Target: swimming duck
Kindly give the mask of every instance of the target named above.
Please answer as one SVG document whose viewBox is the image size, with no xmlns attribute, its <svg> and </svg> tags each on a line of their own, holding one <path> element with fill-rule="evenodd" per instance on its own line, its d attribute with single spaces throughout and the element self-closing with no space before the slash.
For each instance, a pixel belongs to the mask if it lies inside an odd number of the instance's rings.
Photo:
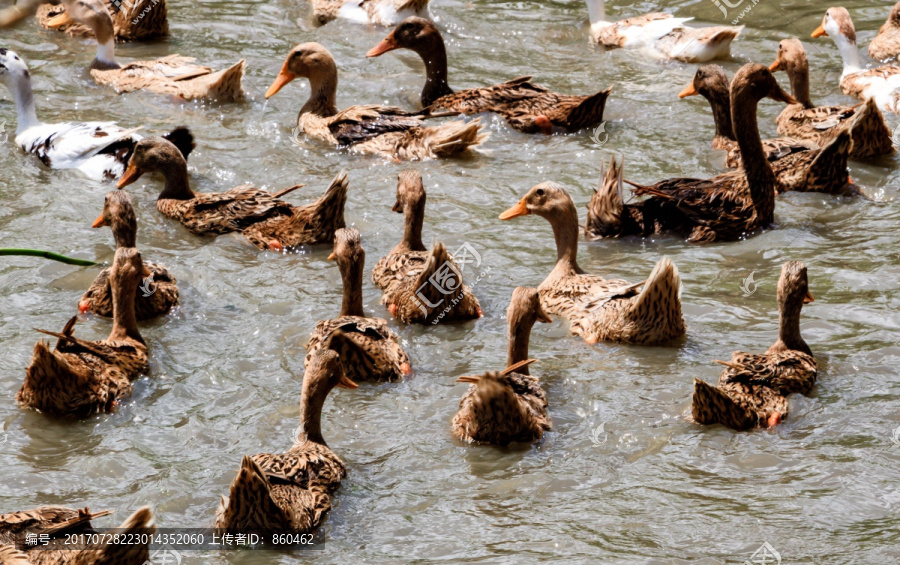
<svg viewBox="0 0 900 565">
<path fill-rule="evenodd" d="M 848 11 L 842 7 L 831 7 L 825 13 L 822 24 L 811 34 L 812 37 L 831 36 L 838 48 L 843 61 L 843 70 L 840 82 L 842 93 L 865 101 L 870 98 L 874 98 L 876 104 L 881 111 L 900 113 L 900 66 L 886 65 L 867 69 L 862 65 L 856 43 L 856 35 L 854 26 Z"/>
<path fill-rule="evenodd" d="M 860 193 L 850 182 L 846 171 L 851 145 L 849 132 L 839 132 L 821 148 L 814 142 L 784 137 L 762 141 L 764 151 L 777 179 L 776 190 L 779 194 L 786 191 L 819 192 L 834 194 L 855 195 Z M 718 146 L 728 151 L 726 162 L 729 167 L 740 167 L 740 150 L 733 132 L 727 77 L 718 65 L 707 65 L 698 69 L 691 84 L 680 93 L 679 98 L 699 93 L 707 99 L 712 107 L 717 129 L 717 135 L 713 142 L 713 147 Z"/>
<path fill-rule="evenodd" d="M 428 7 L 429 0 L 311 0 L 313 11 L 313 18 L 320 26 L 338 18 L 343 18 L 359 23 L 386 26 L 395 25 L 407 17 L 416 16 L 430 18 Z"/>
<path fill-rule="evenodd" d="M 363 311 L 362 288 L 364 272 L 365 256 L 359 231 L 355 228 L 341 228 L 335 233 L 334 250 L 329 259 L 337 262 L 343 282 L 343 300 L 339 317 L 331 320 L 319 321 L 307 345 L 308 353 L 304 363 L 309 364 L 317 351 L 323 347 L 332 349 L 339 354 L 345 375 L 352 380 L 383 381 L 396 381 L 412 372 L 408 356 L 400 344 L 398 337 L 388 328 L 385 319 L 366 317 Z"/>
<path fill-rule="evenodd" d="M 686 331 L 680 299 L 680 277 L 674 264 L 666 256 L 661 259 L 645 281 L 635 284 L 622 280 L 605 279 L 599 276 L 587 274 L 578 264 L 577 259 L 579 225 L 576 208 L 567 190 L 555 182 L 545 182 L 532 187 L 519 203 L 502 213 L 499 219 L 504 220 L 532 214 L 545 218 L 552 226 L 557 248 L 557 264 L 538 288 L 542 307 L 546 313 L 564 316 L 570 321 L 573 334 L 581 336 L 590 344 L 603 340 L 648 345 L 668 342 L 682 337 Z"/>
<path fill-rule="evenodd" d="M 314 354 L 305 372 L 300 403 L 300 425 L 294 445 L 285 453 L 244 456 L 239 472 L 231 485 L 228 499 L 223 496 L 216 513 L 215 528 L 238 533 L 260 532 L 267 533 L 305 533 L 317 528 L 330 508 L 330 495 L 346 475 L 346 467 L 339 457 L 329 449 L 321 433 L 321 413 L 325 400 L 334 387 L 357 389 L 356 384 L 344 375 L 340 359 L 337 353 L 329 349 L 321 349 Z"/>
<path fill-rule="evenodd" d="M 430 110 L 446 110 L 467 114 L 475 114 L 488 111 L 497 113 L 504 117 L 513 128 L 526 133 L 552 133 L 554 128 L 559 128 L 567 132 L 573 132 L 584 128 L 595 127 L 603 121 L 603 113 L 611 88 L 589 96 L 561 95 L 550 91 L 546 88 L 532 83 L 530 76 L 517 78 L 507 82 L 488 87 L 467 89 L 455 93 L 449 86 L 447 80 L 447 58 L 445 45 L 440 32 L 431 21 L 416 17 L 411 17 L 404 20 L 377 45 L 367 52 L 366 57 L 374 57 L 396 49 L 410 49 L 421 57 L 426 67 L 426 81 L 421 96 L 421 104 Z"/>
<path fill-rule="evenodd" d="M 345 226 L 343 215 L 348 185 L 347 174 L 343 171 L 337 175 L 324 195 L 311 205 L 296 207 L 279 198 L 303 186 L 296 185 L 273 194 L 246 184 L 222 193 L 194 193 L 190 188 L 186 162 L 173 145 L 162 138 L 152 136 L 137 144 L 127 169 L 117 185 L 122 188 L 136 181 L 145 173 L 158 172 L 165 177 L 165 186 L 157 201 L 157 209 L 165 216 L 179 221 L 190 231 L 199 235 L 217 235 L 238 231 L 258 248 L 278 251 L 307 244 L 331 243 L 335 230 Z"/>
<path fill-rule="evenodd" d="M 51 28 L 65 26 L 74 22 L 85 25 L 92 30 L 98 42 L 97 55 L 91 65 L 91 75 L 98 84 L 111 86 L 119 93 L 147 90 L 160 94 L 171 95 L 185 100 L 204 99 L 223 101 L 237 101 L 244 96 L 241 84 L 244 71 L 244 60 L 240 61 L 226 70 L 215 72 L 211 68 L 194 64 L 195 58 L 170 55 L 161 59 L 149 61 L 134 61 L 122 67 L 116 60 L 113 20 L 103 0 L 69 0 L 66 9 L 46 22 Z"/>
<path fill-rule="evenodd" d="M 15 142 L 25 152 L 34 154 L 48 167 L 54 169 L 78 169 L 92 179 L 100 181 L 118 178 L 123 172 L 136 143 L 142 138 L 135 133 L 142 128 L 124 129 L 111 122 L 98 122 L 46 124 L 37 119 L 29 71 L 23 60 L 15 52 L 0 47 L 0 80 L 11 92 L 17 108 L 17 126 Z M 175 144 L 185 158 L 193 149 L 193 137 L 187 128 L 179 127 L 164 136 Z"/>
<path fill-rule="evenodd" d="M 776 121 L 779 133 L 793 138 L 809 140 L 822 147 L 833 140 L 845 129 L 849 129 L 852 145 L 850 156 L 856 159 L 863 159 L 893 153 L 891 132 L 873 98 L 854 106 L 831 106 L 815 107 L 811 101 L 809 91 L 809 67 L 805 49 L 798 38 L 789 38 L 781 41 L 775 62 L 769 66 L 771 72 L 782 70 L 787 71 L 792 87 L 792 95 L 798 103 L 789 105 L 781 112 Z"/>
<path fill-rule="evenodd" d="M 731 43 L 741 32 L 743 27 L 716 26 L 701 28 L 690 28 L 684 24 L 694 18 L 676 18 L 666 13 L 650 13 L 615 22 L 607 21 L 605 11 L 605 0 L 587 0 L 591 26 L 591 34 L 593 41 L 607 48 L 652 48 L 656 53 L 665 58 L 685 62 L 702 63 L 718 58 L 725 58 L 729 56 Z"/>
<path fill-rule="evenodd" d="M 816 382 L 817 374 L 816 360 L 800 333 L 800 316 L 803 305 L 814 300 L 808 288 L 807 269 L 803 262 L 789 261 L 783 265 L 777 291 L 780 317 L 779 339 L 762 355 L 734 351 L 730 362 L 716 361 L 726 367 L 719 379 L 718 387 L 713 387 L 696 378 L 691 415 L 698 424 L 720 423 L 737 430 L 744 430 L 756 427 L 772 427 L 788 416 L 787 394 L 795 393 L 808 394 Z"/>
<path fill-rule="evenodd" d="M 482 128 L 479 120 L 464 122 L 456 120 L 429 127 L 422 126 L 425 113 L 412 114 L 396 107 L 373 105 L 357 105 L 338 112 L 335 102 L 338 81 L 337 68 L 331 53 L 318 43 L 305 43 L 292 48 L 278 76 L 265 94 L 268 99 L 297 77 L 306 77 L 310 80 L 311 95 L 300 111 L 297 124 L 298 131 L 333 145 L 350 148 L 356 152 L 374 154 L 397 160 L 436 158 L 454 156 L 482 143 L 489 135 L 480 133 Z"/>
<path fill-rule="evenodd" d="M 101 535 L 99 541 L 82 549 L 71 549 L 72 543 L 66 543 L 66 535 L 89 535 L 98 533 L 91 525 L 91 520 L 111 514 L 111 510 L 92 512 L 87 508 L 77 510 L 58 506 L 42 506 L 35 509 L 0 515 L 0 562 L 4 565 L 143 565 L 149 561 L 149 544 L 139 542 L 142 536 L 152 535 L 156 530 L 153 513 L 149 507 L 141 507 L 130 516 L 114 531 L 123 538 L 123 543 L 110 543 Z M 25 542 L 28 534 L 50 536 L 46 546 L 36 547 Z M 128 536 L 134 539 L 125 542 Z"/>
<path fill-rule="evenodd" d="M 167 8 L 166 0 L 130 0 L 126 2 L 119 0 L 106 0 L 106 6 L 112 15 L 115 38 L 119 42 L 148 40 L 168 36 Z M 45 4 L 39 7 L 37 13 L 38 20 L 41 26 L 46 29 L 56 29 L 74 36 L 90 37 L 94 36 L 93 30 L 88 26 L 73 22 L 62 26 L 51 26 L 50 22 L 56 17 L 67 11 L 68 4 L 64 2 L 57 2 L 53 4 Z"/>
<path fill-rule="evenodd" d="M 109 279 L 113 295 L 113 326 L 108 338 L 100 341 L 87 341 L 72 336 L 77 317 L 69 320 L 62 332 L 38 331 L 59 338 L 54 351 L 42 340 L 37 343 L 22 386 L 16 397 L 19 405 L 57 416 L 69 415 L 87 417 L 93 414 L 112 412 L 118 400 L 129 395 L 132 388 L 131 382 L 149 370 L 146 344 L 138 330 L 135 312 L 135 295 L 142 276 L 146 277 L 151 274 L 144 266 L 137 248 L 117 248 Z"/>
<path fill-rule="evenodd" d="M 546 394 L 536 377 L 530 376 L 528 365 L 536 360 L 528 359 L 530 332 L 535 322 L 552 322 L 541 307 L 538 289 L 518 287 L 514 291 L 507 311 L 508 329 L 507 369 L 501 372 L 490 371 L 482 375 L 458 377 L 457 382 L 472 383 L 461 400 L 459 410 L 452 420 L 452 429 L 455 436 L 469 443 L 484 443 L 505 446 L 512 442 L 528 442 L 539 441 L 545 430 L 551 429 L 551 421 L 547 411 L 548 404 Z"/>
<path fill-rule="evenodd" d="M 891 10 L 886 22 L 882 25 L 877 34 L 870 43 L 868 49 L 869 56 L 874 59 L 883 61 L 888 59 L 895 58 L 900 54 L 900 1 Z"/>
<path fill-rule="evenodd" d="M 136 318 L 139 322 L 167 314 L 180 301 L 176 278 L 164 266 L 146 261 L 144 265 L 151 274 L 150 278 L 142 280 L 139 287 L 140 295 L 136 294 L 135 299 Z M 92 224 L 93 228 L 111 226 L 117 248 L 136 248 L 137 223 L 130 198 L 126 191 L 116 190 L 106 194 L 102 213 Z M 104 317 L 111 317 L 113 313 L 113 296 L 110 281 L 111 268 L 105 268 L 98 276 L 82 297 L 78 307 L 81 313 L 91 312 Z"/>
<path fill-rule="evenodd" d="M 648 186 L 625 181 L 636 187 L 633 195 L 650 197 L 632 206 L 632 212 L 638 220 L 635 233 L 619 235 L 646 235 L 669 232 L 686 235 L 689 242 L 719 241 L 740 239 L 774 223 L 775 191 L 784 190 L 767 159 L 760 139 L 756 115 L 758 103 L 764 96 L 788 103 L 794 103 L 794 99 L 780 88 L 768 68 L 757 63 L 743 66 L 734 76 L 731 87 L 731 103 L 734 132 L 741 150 L 742 168 L 707 179 L 673 178 Z M 806 188 L 850 183 L 846 165 L 831 154 L 846 156 L 849 143 L 849 134 L 844 133 L 816 158 L 832 167 L 823 171 L 810 167 L 806 182 Z M 811 178 L 813 172 L 823 175 L 823 179 Z M 796 169 L 795 173 L 803 175 L 805 169 Z"/>
<path fill-rule="evenodd" d="M 381 302 L 386 305 L 394 318 L 403 323 L 433 323 L 475 319 L 484 315 L 479 303 L 470 288 L 463 281 L 462 271 L 442 242 L 436 243 L 431 251 L 426 250 L 421 237 L 426 197 L 421 175 L 418 171 L 406 170 L 398 175 L 397 199 L 391 211 L 404 214 L 404 234 L 402 240 L 386 256 L 379 260 L 373 270 L 373 283 L 383 291 Z"/>
</svg>

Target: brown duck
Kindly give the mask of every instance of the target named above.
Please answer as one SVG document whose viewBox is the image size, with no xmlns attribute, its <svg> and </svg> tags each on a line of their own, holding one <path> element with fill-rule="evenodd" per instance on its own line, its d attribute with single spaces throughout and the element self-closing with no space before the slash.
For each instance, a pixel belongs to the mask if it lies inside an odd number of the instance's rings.
<svg viewBox="0 0 900 565">
<path fill-rule="evenodd" d="M 900 53 L 900 1 L 892 8 L 886 21 L 881 27 L 876 35 L 869 44 L 868 51 L 869 56 L 873 59 L 883 61 L 897 57 Z"/>
<path fill-rule="evenodd" d="M 838 134 L 821 147 L 812 141 L 783 137 L 762 141 L 763 147 L 777 180 L 776 189 L 779 193 L 787 191 L 818 192 L 833 194 L 854 195 L 859 193 L 846 174 L 835 174 L 835 171 L 846 170 L 850 149 L 850 138 L 848 133 Z M 740 151 L 733 131 L 727 78 L 722 68 L 716 65 L 706 65 L 697 70 L 692 83 L 679 94 L 681 98 L 699 93 L 708 100 L 712 108 L 717 130 L 717 134 L 712 147 L 726 149 L 728 153 L 726 162 L 729 167 L 740 167 Z"/>
<path fill-rule="evenodd" d="M 427 251 L 422 241 L 422 234 L 426 197 L 421 175 L 418 171 L 408 170 L 398 174 L 397 199 L 391 211 L 404 214 L 404 233 L 401 242 L 394 247 L 389 254 L 378 261 L 373 270 L 373 283 L 383 291 L 381 303 L 387 306 L 392 316 L 403 323 L 436 323 L 480 318 L 483 313 L 477 298 L 463 281 L 462 272 L 442 242 L 436 243 L 431 251 Z"/>
<path fill-rule="evenodd" d="M 307 367 L 317 352 L 324 347 L 336 351 L 339 355 L 346 376 L 355 381 L 396 381 L 412 372 L 408 356 L 400 344 L 398 337 L 388 328 L 385 319 L 366 317 L 363 310 L 362 286 L 364 273 L 365 254 L 357 228 L 342 228 L 335 233 L 334 251 L 328 258 L 337 262 L 343 282 L 343 300 L 339 317 L 331 320 L 319 321 L 307 345 L 308 353 L 305 360 Z"/>
<path fill-rule="evenodd" d="M 119 399 L 129 395 L 132 388 L 131 382 L 148 371 L 147 347 L 138 330 L 135 312 L 135 294 L 141 278 L 151 274 L 144 268 L 139 251 L 134 248 L 118 248 L 109 276 L 113 297 L 113 327 L 107 339 L 98 341 L 87 341 L 72 336 L 77 317 L 70 319 L 61 333 L 37 330 L 59 338 L 54 351 L 42 340 L 37 343 L 22 386 L 16 397 L 19 405 L 57 416 L 68 415 L 86 417 L 96 413 L 111 412 Z"/>
<path fill-rule="evenodd" d="M 149 561 L 149 547 L 147 543 L 140 543 L 140 538 L 156 532 L 153 513 L 148 506 L 137 510 L 115 530 L 124 540 L 129 536 L 137 541 L 130 543 L 110 543 L 101 536 L 99 541 L 83 548 L 74 549 L 71 543 L 66 543 L 67 536 L 98 534 L 91 524 L 91 520 L 111 514 L 111 510 L 92 512 L 87 508 L 77 510 L 58 506 L 44 506 L 29 510 L 0 515 L 0 565 L 143 565 Z M 26 542 L 28 534 L 49 536 L 49 542 L 39 548 Z"/>
<path fill-rule="evenodd" d="M 665 343 L 682 337 L 686 331 L 680 299 L 680 278 L 677 268 L 666 256 L 661 259 L 645 281 L 635 284 L 588 274 L 578 265 L 577 259 L 579 226 L 576 208 L 567 190 L 553 181 L 535 185 L 517 204 L 500 215 L 501 220 L 532 214 L 545 218 L 552 226 L 557 248 L 557 263 L 539 287 L 541 305 L 546 313 L 564 316 L 570 321 L 573 334 L 581 336 L 589 343 L 612 341 L 648 345 Z"/>
<path fill-rule="evenodd" d="M 135 297 L 135 308 L 137 320 L 143 321 L 167 314 L 180 301 L 176 278 L 164 266 L 146 261 L 143 265 L 151 272 L 150 279 L 142 279 Z M 93 229 L 105 226 L 111 226 L 117 248 L 136 248 L 137 223 L 130 198 L 125 191 L 117 190 L 106 194 L 102 213 L 92 224 Z M 107 268 L 102 270 L 89 289 L 84 293 L 78 306 L 80 313 L 92 312 L 100 316 L 109 317 L 113 316 L 113 295 L 109 278 L 111 269 Z"/>
<path fill-rule="evenodd" d="M 105 0 L 106 7 L 112 16 L 115 36 L 116 40 L 121 42 L 130 41 L 141 41 L 168 36 L 167 8 L 166 0 L 132 0 L 125 2 L 118 0 Z M 62 26 L 53 26 L 49 23 L 54 19 L 67 11 L 68 3 L 57 2 L 53 4 L 44 4 L 38 8 L 37 17 L 41 26 L 46 29 L 55 29 L 73 36 L 90 37 L 94 35 L 91 28 L 83 24 L 72 22 Z"/>
<path fill-rule="evenodd" d="M 49 27 L 62 27 L 76 22 L 91 29 L 98 42 L 97 55 L 91 65 L 90 74 L 98 84 L 111 86 L 119 93 L 147 90 L 159 94 L 176 96 L 185 100 L 203 99 L 223 101 L 234 101 L 242 99 L 244 95 L 241 84 L 244 71 L 243 59 L 224 71 L 214 72 L 211 68 L 194 64 L 194 58 L 171 55 L 158 60 L 130 62 L 123 67 L 115 59 L 115 46 L 114 22 L 103 0 L 70 0 L 67 4 L 67 9 L 48 21 Z"/>
<path fill-rule="evenodd" d="M 849 131 L 852 143 L 850 157 L 857 159 L 865 159 L 893 153 L 892 133 L 873 98 L 853 106 L 816 106 L 811 102 L 809 88 L 809 64 L 803 44 L 796 38 L 781 40 L 776 59 L 768 68 L 773 72 L 785 70 L 790 80 L 793 95 L 797 103 L 788 105 L 776 119 L 778 133 L 795 138 L 809 140 L 821 146 L 828 144 L 844 131 Z"/>
<path fill-rule="evenodd" d="M 538 289 L 519 287 L 514 290 L 507 313 L 508 327 L 508 344 L 507 369 L 501 372 L 488 372 L 482 375 L 458 377 L 457 382 L 472 383 L 460 402 L 460 408 L 452 421 L 452 429 L 455 436 L 469 443 L 484 443 L 504 446 L 512 442 L 531 442 L 540 440 L 544 432 L 552 427 L 547 410 L 548 404 L 546 395 L 537 378 L 529 375 L 528 365 L 535 360 L 528 360 L 528 349 L 531 329 L 536 321 L 552 322 L 541 307 Z"/>
<path fill-rule="evenodd" d="M 430 110 L 448 110 L 465 114 L 476 114 L 484 112 L 493 112 L 502 115 L 513 128 L 526 133 L 552 133 L 555 127 L 568 132 L 594 127 L 602 122 L 606 102 L 612 87 L 589 96 L 562 95 L 550 91 L 546 88 L 532 83 L 529 75 L 489 87 L 468 89 L 458 92 L 452 91 L 447 80 L 448 73 L 446 49 L 441 33 L 431 21 L 417 17 L 410 17 L 401 22 L 389 35 L 367 53 L 367 57 L 375 57 L 392 50 L 404 48 L 412 50 L 421 57 L 426 67 L 426 80 L 421 96 L 422 106 Z"/>
<path fill-rule="evenodd" d="M 808 289 L 807 268 L 802 262 L 790 261 L 783 265 L 777 291 L 780 316 L 779 339 L 762 355 L 734 351 L 730 362 L 716 361 L 726 366 L 719 379 L 718 387 L 713 387 L 699 379 L 695 379 L 692 412 L 693 420 L 704 425 L 719 423 L 736 430 L 745 430 L 757 427 L 772 427 L 788 416 L 787 396 L 792 393 L 808 394 L 816 382 L 817 364 L 809 347 L 800 334 L 800 316 L 803 304 L 812 302 L 813 298 Z"/>
<path fill-rule="evenodd" d="M 334 232 L 345 225 L 343 215 L 348 186 L 347 173 L 342 171 L 337 175 L 324 195 L 310 205 L 297 207 L 283 201 L 281 197 L 303 186 L 296 185 L 274 194 L 247 184 L 222 193 L 194 193 L 190 188 L 186 161 L 170 142 L 158 137 L 152 137 L 140 141 L 136 146 L 126 171 L 117 184 L 122 188 L 136 181 L 145 173 L 158 172 L 165 177 L 165 186 L 157 201 L 157 209 L 165 216 L 179 221 L 189 230 L 198 235 L 217 235 L 238 231 L 258 248 L 278 251 L 302 245 L 328 243 L 333 240 Z"/>
<path fill-rule="evenodd" d="M 338 77 L 336 64 L 330 52 L 318 43 L 305 43 L 292 48 L 278 76 L 265 94 L 268 99 L 297 77 L 309 78 L 311 95 L 298 114 L 297 130 L 311 137 L 339 147 L 347 147 L 356 152 L 377 155 L 396 160 L 428 159 L 454 156 L 481 144 L 489 135 L 481 132 L 482 127 L 479 120 L 465 122 L 457 120 L 427 127 L 422 124 L 428 113 L 410 113 L 396 107 L 373 105 L 356 105 L 339 112 L 336 106 Z"/>
<path fill-rule="evenodd" d="M 300 425 L 294 445 L 285 453 L 244 456 L 239 472 L 231 484 L 229 498 L 222 497 L 216 516 L 215 528 L 238 533 L 260 532 L 265 533 L 305 533 L 314 529 L 320 524 L 331 505 L 330 496 L 346 475 L 346 466 L 328 447 L 321 433 L 321 415 L 324 402 L 333 388 L 357 388 L 356 384 L 344 375 L 338 354 L 328 349 L 322 349 L 315 354 L 306 368 L 300 404 Z"/>
</svg>

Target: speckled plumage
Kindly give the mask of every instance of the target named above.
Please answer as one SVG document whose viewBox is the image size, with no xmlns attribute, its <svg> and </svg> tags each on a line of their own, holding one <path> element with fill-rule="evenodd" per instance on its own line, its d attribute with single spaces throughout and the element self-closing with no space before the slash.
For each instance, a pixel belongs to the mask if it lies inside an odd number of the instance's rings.
<svg viewBox="0 0 900 565">
<path fill-rule="evenodd" d="M 886 21 L 879 29 L 877 34 L 870 43 L 868 49 L 869 56 L 874 59 L 884 61 L 888 59 L 896 58 L 900 53 L 900 1 L 892 8 Z"/>
<path fill-rule="evenodd" d="M 167 9 L 166 0 L 136 0 L 126 3 L 122 2 L 118 3 L 127 8 L 123 10 L 112 0 L 106 0 L 106 4 L 114 23 L 116 41 L 140 41 L 167 36 L 169 31 L 167 19 Z M 40 25 L 46 29 L 57 29 L 73 36 L 92 37 L 94 33 L 87 26 L 75 23 L 58 28 L 50 28 L 49 21 L 67 10 L 65 4 L 58 5 L 44 4 L 38 8 L 37 17 Z"/>
</svg>

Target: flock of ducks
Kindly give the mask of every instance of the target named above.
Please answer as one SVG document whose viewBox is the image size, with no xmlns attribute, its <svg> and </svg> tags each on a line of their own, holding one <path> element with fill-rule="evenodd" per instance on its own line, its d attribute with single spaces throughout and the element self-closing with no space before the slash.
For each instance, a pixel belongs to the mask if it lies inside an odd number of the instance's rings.
<svg viewBox="0 0 900 565">
<path fill-rule="evenodd" d="M 809 66 L 802 43 L 794 38 L 781 41 L 774 64 L 745 64 L 730 81 L 721 67 L 705 63 L 678 96 L 702 95 L 710 104 L 716 126 L 711 146 L 727 151 L 730 170 L 708 179 L 674 178 L 642 185 L 624 178 L 624 160 L 605 163 L 582 228 L 570 192 L 552 181 L 538 184 L 498 217 L 503 221 L 534 214 L 548 220 L 557 244 L 557 263 L 538 288 L 516 287 L 507 310 L 507 368 L 457 378 L 469 386 L 450 425 L 455 436 L 468 443 L 501 445 L 538 441 L 551 426 L 548 397 L 537 377 L 530 375 L 529 340 L 533 325 L 561 315 L 587 343 L 606 341 L 643 345 L 675 343 L 685 335 L 678 268 L 665 256 L 643 281 L 612 280 L 584 272 L 577 260 L 579 231 L 589 240 L 671 233 L 696 243 L 746 238 L 773 224 L 777 195 L 786 191 L 863 195 L 847 174 L 847 160 L 872 158 L 892 153 L 891 132 L 881 112 L 900 113 L 900 66 L 885 65 L 867 69 L 861 65 L 852 21 L 845 8 L 829 8 L 813 37 L 832 36 L 844 61 L 840 90 L 862 101 L 854 106 L 815 107 L 809 96 Z M 195 145 L 193 133 L 180 126 L 166 135 L 141 138 L 136 130 L 105 122 L 46 124 L 37 119 L 28 68 L 16 52 L 0 48 L 0 79 L 12 94 L 17 110 L 16 144 L 52 169 L 76 168 L 94 180 L 117 180 L 92 227 L 110 227 L 117 247 L 112 266 L 102 271 L 78 303 L 78 311 L 112 318 L 112 330 L 106 340 L 90 341 L 75 337 L 76 316 L 59 332 L 38 330 L 57 339 L 54 347 L 39 340 L 16 398 L 19 405 L 51 415 L 82 418 L 113 411 L 148 367 L 148 348 L 138 323 L 167 314 L 180 300 L 176 277 L 164 266 L 144 260 L 136 246 L 137 220 L 125 187 L 152 172 L 164 179 L 156 209 L 199 236 L 238 232 L 259 249 L 280 252 L 303 245 L 330 244 L 343 282 L 342 303 L 334 318 L 318 322 L 308 343 L 300 405 L 300 428 L 295 443 L 283 453 L 247 456 L 215 515 L 215 527 L 232 532 L 308 532 L 320 524 L 347 469 L 322 436 L 321 408 L 334 387 L 356 389 L 361 381 L 399 381 L 412 372 L 412 361 L 385 319 L 367 315 L 363 308 L 365 255 L 359 230 L 345 225 L 344 211 L 349 183 L 346 172 L 339 173 L 316 202 L 300 208 L 283 199 L 301 184 L 272 193 L 247 184 L 217 193 L 196 193 L 190 187 L 187 160 Z M 521 77 L 491 86 L 455 91 L 449 86 L 446 47 L 439 30 L 429 18 L 427 0 L 312 0 L 314 19 L 322 25 L 338 17 L 395 28 L 364 55 L 375 58 L 395 49 L 409 49 L 422 57 L 426 72 L 419 111 L 373 104 L 337 109 L 338 68 L 328 49 L 314 42 L 293 47 L 265 96 L 272 97 L 298 77 L 310 81 L 310 95 L 298 114 L 297 131 L 326 143 L 395 160 L 448 158 L 486 142 L 479 119 L 430 122 L 451 116 L 497 113 L 514 129 L 527 133 L 574 132 L 600 124 L 611 88 L 586 96 L 560 95 Z M 187 100 L 205 98 L 228 102 L 242 98 L 243 60 L 219 72 L 176 54 L 156 61 L 116 62 L 114 43 L 166 36 L 168 29 L 165 0 L 142 0 L 124 8 L 111 0 L 69 0 L 62 5 L 41 5 L 36 16 L 43 27 L 95 38 L 98 46 L 90 76 L 122 94 L 142 89 Z M 817 362 L 799 331 L 802 306 L 812 301 L 805 264 L 791 260 L 783 265 L 777 291 L 780 322 L 778 340 L 763 354 L 734 352 L 715 387 L 696 378 L 691 413 L 697 424 L 722 424 L 736 430 L 773 427 L 788 416 L 788 394 L 807 394 L 816 382 Z M 444 244 L 423 245 L 426 193 L 420 172 L 400 172 L 393 211 L 403 214 L 403 239 L 373 267 L 372 277 L 387 312 L 400 324 L 449 323 L 480 318 L 484 312 Z M 742 27 L 688 28 L 687 19 L 654 12 L 617 22 L 606 21 L 603 0 L 588 0 L 592 40 L 606 47 L 650 49 L 663 58 L 704 63 L 726 55 Z M 90 530 L 90 521 L 107 513 L 48 506 L 0 516 L 0 563 L 144 563 L 148 549 L 103 544 L 81 551 L 35 551 L 23 542 L 26 532 L 59 534 Z M 872 57 L 884 61 L 900 54 L 900 2 L 868 49 Z M 766 96 L 786 104 L 777 121 L 778 139 L 760 140 L 756 106 Z M 121 526 L 128 531 L 153 532 L 153 513 L 142 507 Z M 460 279 L 450 295 L 427 283 L 447 267 Z M 780 88 L 773 72 L 786 71 L 792 94 Z M 157 287 L 152 294 L 138 292 L 148 277 Z M 641 199 L 625 201 L 626 182 Z M 443 298 L 452 308 L 433 308 Z"/>
</svg>

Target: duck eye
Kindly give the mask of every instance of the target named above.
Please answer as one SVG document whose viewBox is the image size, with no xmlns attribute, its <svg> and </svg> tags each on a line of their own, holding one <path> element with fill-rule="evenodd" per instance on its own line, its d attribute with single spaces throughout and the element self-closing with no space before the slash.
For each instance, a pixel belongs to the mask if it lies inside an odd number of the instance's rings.
<svg viewBox="0 0 900 565">
<path fill-rule="evenodd" d="M 536 192 L 537 195 L 540 196 L 544 196 L 545 192 L 543 189 L 538 189 Z"/>
</svg>

